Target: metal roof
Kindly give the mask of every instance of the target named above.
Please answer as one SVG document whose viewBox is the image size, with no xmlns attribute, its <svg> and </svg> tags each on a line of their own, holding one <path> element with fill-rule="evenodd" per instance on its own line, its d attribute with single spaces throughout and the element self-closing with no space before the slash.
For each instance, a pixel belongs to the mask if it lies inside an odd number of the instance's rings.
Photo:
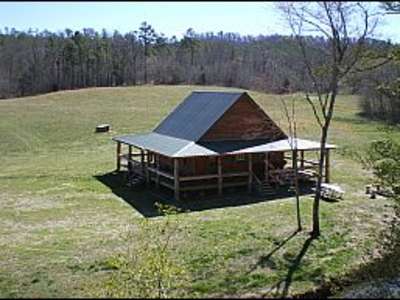
<svg viewBox="0 0 400 300">
<path fill-rule="evenodd" d="M 241 149 L 237 151 L 231 153 L 251 153 L 264 152 L 285 151 L 291 151 L 292 149 L 301 150 L 307 150 L 311 151 L 320 149 L 320 142 L 312 141 L 303 139 L 295 138 L 289 138 L 285 139 L 252 147 L 249 147 L 245 149 Z M 337 148 L 336 145 L 330 144 L 326 144 L 326 149 L 332 149 Z"/>
<path fill-rule="evenodd" d="M 126 144 L 138 147 L 144 149 L 156 152 L 166 156 L 173 157 L 202 156 L 200 155 L 217 155 L 217 153 L 193 142 L 188 140 L 177 138 L 172 137 L 152 132 L 145 134 L 131 134 L 122 136 L 114 137 L 113 140 Z"/>
<path fill-rule="evenodd" d="M 214 155 L 229 154 L 252 153 L 283 151 L 292 151 L 291 142 L 293 142 L 294 149 L 301 150 L 320 150 L 320 143 L 318 142 L 302 139 L 287 139 L 271 142 L 267 140 L 237 141 L 228 141 L 208 142 L 196 143 L 192 141 L 172 137 L 152 132 L 147 134 L 133 134 L 116 137 L 112 139 L 125 144 L 136 146 L 140 148 L 152 151 L 171 157 L 213 156 Z M 328 143 L 325 148 L 329 149 L 336 148 L 336 146 Z"/>
<path fill-rule="evenodd" d="M 170 113 L 153 131 L 157 133 L 191 141 L 198 141 L 206 132 L 245 92 L 228 92 L 196 91 L 191 94 Z"/>
</svg>

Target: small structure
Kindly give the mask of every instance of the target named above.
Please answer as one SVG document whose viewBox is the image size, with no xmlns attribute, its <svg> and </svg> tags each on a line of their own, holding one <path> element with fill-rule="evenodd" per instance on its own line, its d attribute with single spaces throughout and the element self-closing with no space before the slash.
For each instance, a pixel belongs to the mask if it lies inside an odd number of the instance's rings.
<svg viewBox="0 0 400 300">
<path fill-rule="evenodd" d="M 302 139 L 290 139 L 246 92 L 193 92 L 150 133 L 125 135 L 112 138 L 117 144 L 117 171 L 121 170 L 122 166 L 127 167 L 130 174 L 144 179 L 148 185 L 163 186 L 174 191 L 176 200 L 185 191 L 214 190 L 221 196 L 225 188 L 243 186 L 250 192 L 255 188 L 261 187 L 261 190 L 271 190 L 271 185 L 278 185 L 292 182 L 294 174 L 293 169 L 294 162 L 298 161 L 301 176 L 306 179 L 316 178 L 314 170 L 318 162 L 305 159 L 305 151 L 319 151 L 320 143 Z M 325 181 L 329 183 L 329 151 L 336 146 L 328 144 L 326 148 Z M 122 153 L 122 145 L 128 145 L 127 153 Z M 287 158 L 292 160 L 292 164 L 287 164 Z M 294 159 L 299 153 L 301 158 Z"/>
<path fill-rule="evenodd" d="M 110 125 L 108 124 L 99 124 L 101 125 L 97 125 L 96 128 L 95 132 L 97 133 L 104 132 L 108 132 L 110 129 Z"/>
</svg>

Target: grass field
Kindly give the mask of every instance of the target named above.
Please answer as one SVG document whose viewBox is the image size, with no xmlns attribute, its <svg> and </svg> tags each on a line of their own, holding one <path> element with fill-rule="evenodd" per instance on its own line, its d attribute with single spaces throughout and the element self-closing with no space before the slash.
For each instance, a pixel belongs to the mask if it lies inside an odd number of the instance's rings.
<svg viewBox="0 0 400 300">
<path fill-rule="evenodd" d="M 101 88 L 59 92 L 45 95 L 0 101 L 0 297 L 83 297 L 91 295 L 90 284 L 106 279 L 110 272 L 98 266 L 126 246 L 123 236 L 128 225 L 136 224 L 143 216 L 96 178 L 115 170 L 115 146 L 110 137 L 116 135 L 151 130 L 174 106 L 193 90 L 202 89 L 194 86 L 141 86 L 121 88 Z M 371 200 L 364 195 L 364 186 L 372 178 L 353 158 L 352 153 L 363 149 L 372 140 L 382 136 L 382 125 L 359 117 L 356 96 L 339 96 L 329 141 L 341 147 L 332 154 L 332 181 L 340 184 L 347 191 L 343 202 L 321 202 L 322 237 L 309 243 L 307 232 L 311 224 L 312 197 L 302 197 L 301 206 L 306 231 L 292 236 L 295 229 L 295 204 L 293 198 L 259 202 L 255 204 L 197 211 L 177 215 L 187 231 L 184 239 L 177 238 L 172 246 L 177 259 L 184 264 L 191 278 L 178 292 L 178 296 L 209 296 L 258 294 L 277 295 L 293 295 L 309 291 L 334 278 L 338 278 L 360 267 L 363 256 L 376 246 L 378 233 L 385 228 L 385 219 L 392 214 L 391 203 L 384 199 Z M 279 96 L 250 92 L 250 94 L 283 129 L 287 128 Z M 318 140 L 318 131 L 307 103 L 300 101 L 297 111 L 299 137 Z M 152 194 L 142 191 L 133 191 L 128 195 L 136 202 L 151 201 Z M 111 123 L 113 132 L 95 135 L 94 127 L 101 123 Z"/>
</svg>

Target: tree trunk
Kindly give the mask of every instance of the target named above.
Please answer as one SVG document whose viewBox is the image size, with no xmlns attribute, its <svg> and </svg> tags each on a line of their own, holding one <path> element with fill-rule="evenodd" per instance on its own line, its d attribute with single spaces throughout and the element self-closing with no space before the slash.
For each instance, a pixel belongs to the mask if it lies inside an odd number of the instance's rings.
<svg viewBox="0 0 400 300">
<path fill-rule="evenodd" d="M 321 195 L 321 187 L 323 175 L 324 165 L 326 153 L 326 145 L 328 132 L 333 114 L 333 111 L 335 103 L 338 88 L 337 84 L 337 80 L 333 79 L 332 84 L 333 86 L 332 91 L 333 91 L 330 97 L 328 112 L 325 118 L 325 123 L 322 129 L 319 163 L 318 166 L 318 177 L 315 196 L 313 206 L 313 229 L 311 235 L 314 239 L 320 236 L 319 211 L 319 206 Z M 335 73 L 333 78 L 338 78 L 336 77 L 337 73 Z"/>
<path fill-rule="evenodd" d="M 320 150 L 320 154 L 318 166 L 318 177 L 317 181 L 316 190 L 313 206 L 313 227 L 312 232 L 311 234 L 313 238 L 316 238 L 320 236 L 319 212 L 319 206 L 321 195 L 321 188 L 323 171 L 325 156 L 325 147 L 327 135 L 328 131 L 326 126 L 324 126 L 322 130 L 321 145 Z"/>
<path fill-rule="evenodd" d="M 296 205 L 297 219 L 298 231 L 301 231 L 302 229 L 301 221 L 300 204 L 299 188 L 298 177 L 298 163 L 297 165 L 298 159 L 298 155 L 297 150 L 293 150 L 295 151 L 292 151 L 293 159 L 293 165 L 295 173 L 295 185 L 296 201 Z"/>
<path fill-rule="evenodd" d="M 145 45 L 144 54 L 144 83 L 147 84 L 147 62 L 148 52 L 147 45 Z"/>
<path fill-rule="evenodd" d="M 191 58 L 191 66 L 195 65 L 194 64 L 194 50 L 192 46 L 190 50 Z"/>
</svg>

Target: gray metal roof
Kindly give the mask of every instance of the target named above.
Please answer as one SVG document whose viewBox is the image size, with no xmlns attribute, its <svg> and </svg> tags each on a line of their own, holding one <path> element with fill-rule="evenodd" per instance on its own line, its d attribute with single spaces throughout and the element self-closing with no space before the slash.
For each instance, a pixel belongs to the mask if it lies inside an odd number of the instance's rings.
<svg viewBox="0 0 400 300">
<path fill-rule="evenodd" d="M 241 149 L 237 151 L 233 151 L 232 153 L 253 153 L 264 152 L 285 151 L 291 151 L 292 149 L 301 150 L 307 150 L 311 151 L 320 149 L 320 142 L 313 141 L 297 138 L 288 138 L 281 140 L 272 142 L 250 147 Z M 332 149 L 337 148 L 336 145 L 330 144 L 326 144 L 326 149 Z"/>
<path fill-rule="evenodd" d="M 157 133 L 191 141 L 198 141 L 206 132 L 245 92 L 211 92 L 193 92 L 181 103 L 176 107 L 174 111 L 167 116 L 153 131 Z"/>
<path fill-rule="evenodd" d="M 125 144 L 136 146 L 143 149 L 153 151 L 171 157 L 213 156 L 214 155 L 228 154 L 255 153 L 281 151 L 291 151 L 292 148 L 290 143 L 299 150 L 319 150 L 320 144 L 319 142 L 301 139 L 285 139 L 273 142 L 261 139 L 248 141 L 228 141 L 208 142 L 196 143 L 191 141 L 172 137 L 152 132 L 147 134 L 133 134 L 116 137 L 112 139 Z M 336 146 L 328 143 L 325 148 L 329 149 L 336 148 Z"/>
<path fill-rule="evenodd" d="M 193 142 L 188 140 L 176 138 L 152 132 L 145 134 L 131 134 L 122 136 L 114 137 L 113 140 L 126 144 L 134 146 L 147 150 L 153 151 L 169 157 L 182 157 L 208 155 L 216 155 L 217 153 Z"/>
</svg>

